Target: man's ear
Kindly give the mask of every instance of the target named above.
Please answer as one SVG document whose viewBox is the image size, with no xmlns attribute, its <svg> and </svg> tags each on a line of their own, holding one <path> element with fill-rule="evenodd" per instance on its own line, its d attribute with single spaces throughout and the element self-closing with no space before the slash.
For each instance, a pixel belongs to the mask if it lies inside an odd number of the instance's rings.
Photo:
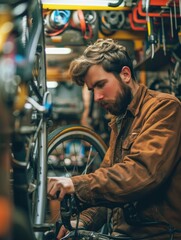
<svg viewBox="0 0 181 240">
<path fill-rule="evenodd" d="M 128 66 L 124 66 L 122 69 L 121 73 L 120 71 L 120 76 L 124 82 L 128 84 L 129 82 L 130 84 L 131 76 L 131 72 L 129 67 Z"/>
</svg>

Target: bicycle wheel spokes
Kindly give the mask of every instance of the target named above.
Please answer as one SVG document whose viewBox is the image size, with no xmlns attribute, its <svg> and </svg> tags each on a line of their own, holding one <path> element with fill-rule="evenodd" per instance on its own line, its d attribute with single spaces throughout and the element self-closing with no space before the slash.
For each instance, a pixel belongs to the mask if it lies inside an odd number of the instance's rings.
<svg viewBox="0 0 181 240">
<path fill-rule="evenodd" d="M 63 140 L 63 142 L 59 142 L 52 150 L 49 154 L 48 159 L 49 172 L 49 176 L 73 176 L 83 174 L 94 171 L 100 164 L 102 159 L 98 151 L 93 145 L 88 142 L 88 140 L 80 139 L 81 138 L 77 135 L 75 139 Z"/>
</svg>

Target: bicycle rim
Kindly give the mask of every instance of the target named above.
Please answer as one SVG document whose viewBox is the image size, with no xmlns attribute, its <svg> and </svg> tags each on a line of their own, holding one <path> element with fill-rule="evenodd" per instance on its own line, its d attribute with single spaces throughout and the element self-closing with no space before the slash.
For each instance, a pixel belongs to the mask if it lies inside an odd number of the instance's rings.
<svg viewBox="0 0 181 240">
<path fill-rule="evenodd" d="M 67 126 L 56 129 L 53 132 L 49 134 L 48 142 L 48 157 L 49 175 L 52 170 L 56 175 L 56 171 L 60 175 L 70 176 L 79 174 L 83 174 L 94 171 L 100 164 L 105 154 L 107 147 L 103 140 L 94 132 L 90 129 L 82 126 Z"/>
</svg>

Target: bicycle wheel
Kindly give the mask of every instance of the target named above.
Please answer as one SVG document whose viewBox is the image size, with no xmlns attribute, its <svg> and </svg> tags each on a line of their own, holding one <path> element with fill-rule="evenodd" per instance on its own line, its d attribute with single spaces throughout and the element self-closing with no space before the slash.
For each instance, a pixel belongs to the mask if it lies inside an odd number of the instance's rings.
<svg viewBox="0 0 181 240">
<path fill-rule="evenodd" d="M 49 134 L 48 139 L 48 176 L 65 176 L 69 177 L 82 174 L 93 172 L 98 168 L 104 156 L 107 149 L 106 145 L 100 136 L 90 129 L 86 127 L 80 126 L 69 125 L 69 126 L 60 127 Z M 47 210 L 47 217 L 49 222 L 56 222 L 59 216 L 59 202 L 53 204 L 55 205 L 51 208 L 55 210 Z"/>
<path fill-rule="evenodd" d="M 50 133 L 48 137 L 48 175 L 50 176 L 54 175 L 55 176 L 70 176 L 84 174 L 91 172 L 98 168 L 103 158 L 106 151 L 107 147 L 103 140 L 96 133 L 90 129 L 86 127 L 80 126 L 65 126 L 57 129 Z"/>
</svg>

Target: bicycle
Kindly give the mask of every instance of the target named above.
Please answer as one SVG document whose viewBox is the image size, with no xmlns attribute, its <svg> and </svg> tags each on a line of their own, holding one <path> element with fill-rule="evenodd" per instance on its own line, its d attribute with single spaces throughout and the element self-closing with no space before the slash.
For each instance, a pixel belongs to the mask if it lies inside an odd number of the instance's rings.
<svg viewBox="0 0 181 240">
<path fill-rule="evenodd" d="M 2 42 L 0 42 L 0 89 L 1 95 L 11 121 L 9 125 L 10 141 L 10 147 L 12 155 L 12 166 L 10 170 L 12 173 L 11 181 L 14 207 L 17 212 L 18 217 L 22 218 L 21 224 L 18 222 L 15 215 L 13 220 L 14 224 L 12 232 L 14 238 L 20 238 L 16 229 L 17 226 L 26 233 L 25 237 L 28 239 L 43 239 L 47 231 L 54 228 L 54 224 L 50 224 L 46 222 L 47 208 L 46 183 L 49 170 L 52 165 L 50 158 L 55 152 L 57 147 L 61 145 L 68 149 L 69 144 L 69 152 L 66 152 L 66 162 L 63 158 L 63 170 L 67 173 L 70 169 L 71 174 L 76 174 L 85 168 L 85 172 L 93 171 L 100 163 L 107 148 L 99 136 L 91 130 L 80 126 L 65 126 L 55 131 L 49 135 L 49 145 L 48 142 L 48 133 L 49 121 L 51 114 L 51 97 L 46 86 L 46 67 L 45 46 L 42 9 L 42 5 L 40 1 L 32 1 L 18 0 L 13 2 L 9 1 L 1 2 L 0 9 L 1 18 L 0 27 L 9 26 L 7 31 L 2 32 Z M 86 164 L 85 158 L 90 159 Z M 67 164 L 68 157 L 70 157 L 69 164 Z M 23 225 L 27 222 L 26 226 Z"/>
</svg>

